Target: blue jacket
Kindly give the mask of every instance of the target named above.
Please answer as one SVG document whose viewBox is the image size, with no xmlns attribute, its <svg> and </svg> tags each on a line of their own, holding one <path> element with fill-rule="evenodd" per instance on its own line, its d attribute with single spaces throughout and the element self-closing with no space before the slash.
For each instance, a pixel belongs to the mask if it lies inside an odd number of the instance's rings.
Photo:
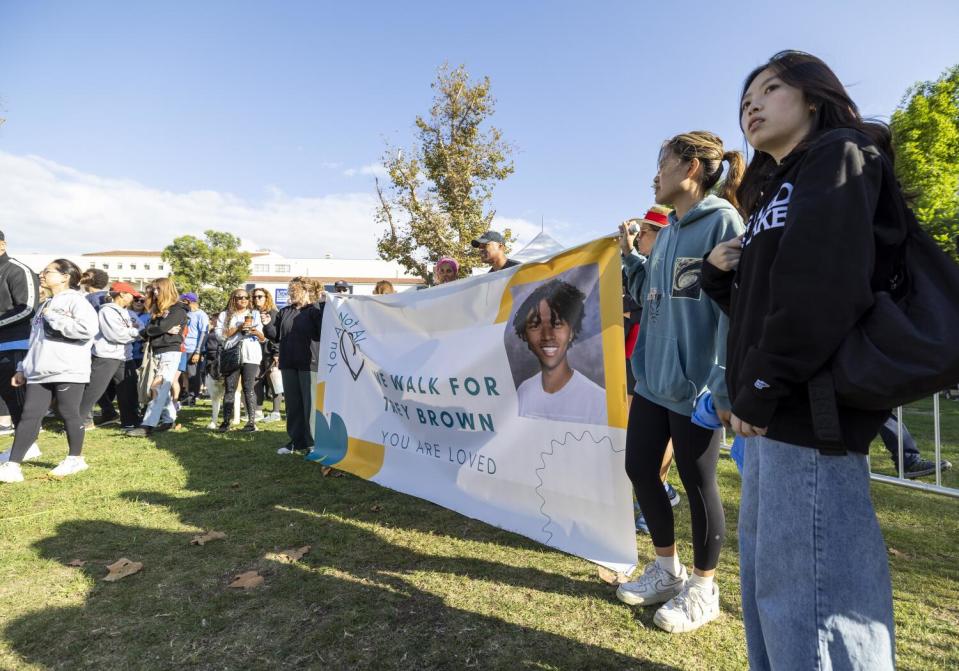
<svg viewBox="0 0 959 671">
<path fill-rule="evenodd" d="M 647 399 L 680 414 L 691 416 L 699 394 L 708 388 L 718 409 L 728 410 L 730 406 L 725 380 L 725 355 L 728 320 L 717 305 L 701 289 L 701 273 L 703 258 L 718 243 L 740 235 L 744 230 L 742 218 L 727 200 L 711 195 L 703 199 L 680 220 L 670 213 L 670 225 L 660 231 L 648 260 L 634 252 L 624 258 L 629 293 L 643 307 L 638 340 L 630 361 L 637 381 L 635 391 Z"/>
</svg>

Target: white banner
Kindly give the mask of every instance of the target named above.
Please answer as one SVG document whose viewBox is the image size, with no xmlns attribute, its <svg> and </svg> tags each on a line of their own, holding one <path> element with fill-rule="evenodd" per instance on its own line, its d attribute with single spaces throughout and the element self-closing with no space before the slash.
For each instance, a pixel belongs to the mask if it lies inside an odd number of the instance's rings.
<svg viewBox="0 0 959 671">
<path fill-rule="evenodd" d="M 603 239 L 561 253 L 549 259 L 422 290 L 382 296 L 328 296 L 316 385 L 315 447 L 309 458 L 432 502 L 619 571 L 630 571 L 637 560 L 631 489 L 624 471 L 626 391 L 620 263 L 617 242 Z"/>
</svg>

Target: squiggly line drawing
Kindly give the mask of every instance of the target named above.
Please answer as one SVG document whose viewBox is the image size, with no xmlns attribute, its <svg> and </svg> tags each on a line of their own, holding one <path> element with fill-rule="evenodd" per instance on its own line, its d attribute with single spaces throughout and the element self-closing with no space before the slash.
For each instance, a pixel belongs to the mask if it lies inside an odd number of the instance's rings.
<svg viewBox="0 0 959 671">
<path fill-rule="evenodd" d="M 535 469 L 535 474 L 539 484 L 534 490 L 541 501 L 540 512 L 547 521 L 540 530 L 547 536 L 543 544 L 549 544 L 553 536 L 553 532 L 547 529 L 555 522 L 545 509 L 547 502 L 541 491 L 545 484 L 542 478 L 542 472 L 548 468 L 545 460 L 546 456 L 554 456 L 555 446 L 565 446 L 570 438 L 576 442 L 583 442 L 587 435 L 595 446 L 604 442 L 608 444 L 611 451 L 615 453 L 625 451 L 625 445 L 620 449 L 615 448 L 609 436 L 602 436 L 597 440 L 589 430 L 585 430 L 578 438 L 574 433 L 567 431 L 561 440 L 555 438 L 551 439 L 549 450 L 540 453 L 541 466 Z"/>
</svg>

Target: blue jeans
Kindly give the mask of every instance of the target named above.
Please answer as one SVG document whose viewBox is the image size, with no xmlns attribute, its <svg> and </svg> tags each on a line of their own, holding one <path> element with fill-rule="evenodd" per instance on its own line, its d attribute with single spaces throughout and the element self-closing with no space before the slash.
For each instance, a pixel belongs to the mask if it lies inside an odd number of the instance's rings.
<svg viewBox="0 0 959 671">
<path fill-rule="evenodd" d="M 825 671 L 852 669 L 882 670 L 895 668 L 894 626 L 891 588 L 886 549 L 870 498 L 868 466 L 864 455 L 852 453 L 831 457 L 816 450 L 762 438 L 749 438 L 746 445 L 739 524 L 742 604 L 750 668 L 755 670 L 814 669 Z"/>
<path fill-rule="evenodd" d="M 149 403 L 142 422 L 142 426 L 156 427 L 162 421 L 168 423 L 175 423 L 177 412 L 171 394 L 171 387 L 174 377 L 179 375 L 178 367 L 181 360 L 181 353 L 176 351 L 154 355 L 156 365 L 156 376 L 162 378 L 162 383 L 156 388 L 156 395 Z"/>
</svg>

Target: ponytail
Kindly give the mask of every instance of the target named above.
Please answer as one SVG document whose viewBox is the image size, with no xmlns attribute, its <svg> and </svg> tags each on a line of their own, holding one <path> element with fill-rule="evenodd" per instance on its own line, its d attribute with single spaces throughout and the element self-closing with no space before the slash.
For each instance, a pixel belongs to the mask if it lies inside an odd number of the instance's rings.
<svg viewBox="0 0 959 671">
<path fill-rule="evenodd" d="M 728 163 L 728 169 L 720 191 L 719 196 L 730 202 L 734 207 L 742 213 L 742 209 L 737 197 L 737 191 L 742 180 L 746 166 L 744 158 L 742 153 L 738 151 L 728 151 L 723 154 L 722 160 Z"/>
</svg>

